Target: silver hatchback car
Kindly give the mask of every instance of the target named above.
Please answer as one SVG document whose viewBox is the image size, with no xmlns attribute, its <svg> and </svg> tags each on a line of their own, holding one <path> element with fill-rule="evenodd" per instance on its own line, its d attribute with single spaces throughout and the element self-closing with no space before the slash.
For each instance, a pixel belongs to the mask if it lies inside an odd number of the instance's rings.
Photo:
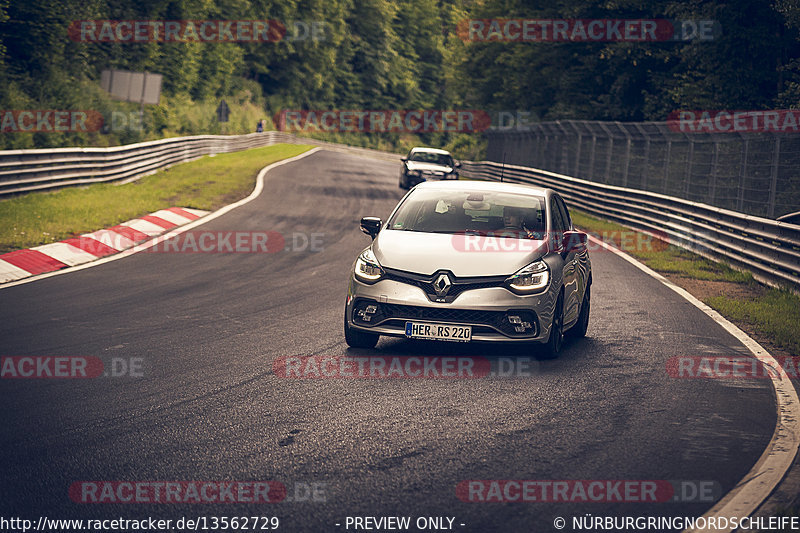
<svg viewBox="0 0 800 533">
<path fill-rule="evenodd" d="M 541 357 L 557 357 L 565 334 L 584 336 L 588 326 L 592 277 L 586 234 L 575 230 L 563 199 L 554 190 L 515 184 L 473 181 L 443 181 L 421 183 L 403 197 L 385 224 L 377 217 L 363 217 L 360 228 L 374 239 L 371 245 L 362 251 L 353 265 L 345 307 L 344 330 L 349 347 L 374 348 L 380 335 L 444 341 L 495 341 L 542 344 Z"/>
</svg>

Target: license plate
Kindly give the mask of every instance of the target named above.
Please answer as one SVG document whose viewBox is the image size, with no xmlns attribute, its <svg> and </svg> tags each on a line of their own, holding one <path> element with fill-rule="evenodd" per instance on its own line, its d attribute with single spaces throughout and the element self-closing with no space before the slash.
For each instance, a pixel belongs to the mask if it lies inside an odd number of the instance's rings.
<svg viewBox="0 0 800 533">
<path fill-rule="evenodd" d="M 459 325 L 419 322 L 406 322 L 405 327 L 405 335 L 409 338 L 432 340 L 439 340 L 461 342 L 469 342 L 471 339 L 471 326 L 463 326 Z"/>
</svg>

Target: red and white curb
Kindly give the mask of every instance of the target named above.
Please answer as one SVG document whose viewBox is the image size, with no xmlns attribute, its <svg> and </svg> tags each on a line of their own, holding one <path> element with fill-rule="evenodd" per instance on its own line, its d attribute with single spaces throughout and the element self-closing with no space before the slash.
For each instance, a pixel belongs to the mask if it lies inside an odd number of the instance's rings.
<svg viewBox="0 0 800 533">
<path fill-rule="evenodd" d="M 128 221 L 113 227 L 85 234 L 59 242 L 16 251 L 0 255 L 0 284 L 90 262 L 120 252 L 172 229 L 198 219 L 210 212 L 188 208 L 172 207 L 158 211 L 140 218 Z"/>
</svg>

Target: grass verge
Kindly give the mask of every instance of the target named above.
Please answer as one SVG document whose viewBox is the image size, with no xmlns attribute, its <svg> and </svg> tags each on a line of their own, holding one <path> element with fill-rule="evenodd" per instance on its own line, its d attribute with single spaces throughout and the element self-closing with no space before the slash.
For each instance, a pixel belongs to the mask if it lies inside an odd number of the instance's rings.
<svg viewBox="0 0 800 533">
<path fill-rule="evenodd" d="M 662 242 L 618 224 L 572 210 L 574 225 L 593 234 L 600 234 L 605 242 L 616 246 L 654 270 L 665 275 L 759 340 L 775 346 L 793 356 L 800 356 L 800 340 L 796 333 L 800 318 L 800 297 L 790 291 L 766 287 L 755 281 L 751 274 L 734 270 L 725 264 L 709 260 L 684 249 Z"/>
<path fill-rule="evenodd" d="M 0 253 L 58 241 L 80 234 L 111 226 L 171 206 L 189 207 L 206 210 L 214 210 L 244 197 L 252 191 L 255 177 L 260 169 L 273 162 L 295 156 L 312 148 L 308 145 L 280 144 L 266 147 L 202 158 L 191 162 L 180 164 L 124 185 L 108 183 L 62 189 L 50 192 L 38 192 L 0 200 Z"/>
</svg>

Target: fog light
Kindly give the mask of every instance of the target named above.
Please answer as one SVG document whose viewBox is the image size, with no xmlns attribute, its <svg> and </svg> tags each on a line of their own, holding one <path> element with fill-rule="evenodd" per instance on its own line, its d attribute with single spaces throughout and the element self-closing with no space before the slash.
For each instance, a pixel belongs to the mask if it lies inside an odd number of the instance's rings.
<svg viewBox="0 0 800 533">
<path fill-rule="evenodd" d="M 371 322 L 372 317 L 377 311 L 377 305 L 368 305 L 365 309 L 357 311 L 357 315 L 362 321 L 367 322 Z"/>
<path fill-rule="evenodd" d="M 531 322 L 523 321 L 521 317 L 517 315 L 509 315 L 508 318 L 509 322 L 514 326 L 515 332 L 520 333 L 524 333 L 528 330 L 532 328 Z"/>
</svg>

